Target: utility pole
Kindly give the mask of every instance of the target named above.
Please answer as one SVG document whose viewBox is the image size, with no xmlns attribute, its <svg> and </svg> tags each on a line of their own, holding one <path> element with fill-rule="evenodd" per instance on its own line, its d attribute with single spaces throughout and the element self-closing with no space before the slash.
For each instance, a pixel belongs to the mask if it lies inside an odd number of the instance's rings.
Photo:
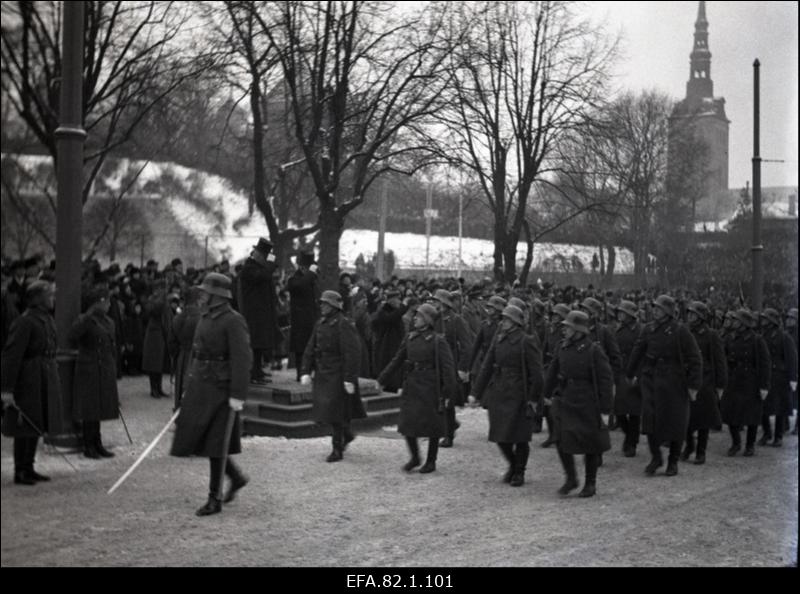
<svg viewBox="0 0 800 594">
<path fill-rule="evenodd" d="M 385 178 L 382 185 L 380 203 L 379 227 L 377 259 L 376 274 L 379 281 L 384 282 L 385 272 L 385 240 L 387 211 L 388 207 L 387 202 L 387 182 Z"/>
<path fill-rule="evenodd" d="M 752 163 L 753 187 L 753 199 L 752 206 L 753 210 L 752 249 L 752 274 L 751 305 L 754 310 L 759 312 L 762 308 L 763 290 L 763 246 L 761 240 L 761 168 L 760 145 L 760 63 L 758 59 L 753 62 L 754 74 L 754 143 Z"/>
<path fill-rule="evenodd" d="M 57 254 L 56 281 L 57 291 L 55 315 L 58 346 L 57 358 L 64 403 L 64 431 L 66 443 L 62 440 L 61 445 L 77 444 L 72 425 L 72 388 L 77 352 L 69 345 L 68 337 L 71 326 L 80 313 L 82 244 L 82 208 L 84 143 L 87 135 L 83 127 L 83 61 L 84 39 L 84 2 L 63 2 L 62 6 L 63 14 L 62 62 L 61 73 L 59 126 L 55 131 L 57 150 L 57 203 L 56 250 Z"/>
<path fill-rule="evenodd" d="M 430 182 L 427 187 L 425 218 L 426 222 L 426 257 L 425 259 L 426 275 L 429 269 L 430 240 L 432 220 L 432 188 Z"/>
</svg>

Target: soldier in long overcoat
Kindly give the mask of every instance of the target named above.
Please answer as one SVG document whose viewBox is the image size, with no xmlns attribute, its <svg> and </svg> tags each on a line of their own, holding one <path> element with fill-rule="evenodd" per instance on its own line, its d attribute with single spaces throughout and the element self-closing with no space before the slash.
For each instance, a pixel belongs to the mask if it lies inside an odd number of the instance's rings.
<svg viewBox="0 0 800 594">
<path fill-rule="evenodd" d="M 719 408 L 719 399 L 727 382 L 728 373 L 723 341 L 715 330 L 711 328 L 709 323 L 712 319 L 712 312 L 703 302 L 693 301 L 687 307 L 687 319 L 691 331 L 698 345 L 703 361 L 703 381 L 695 400 L 690 403 L 690 417 L 685 446 L 680 459 L 686 462 L 695 450 L 694 432 L 697 432 L 695 464 L 704 464 L 710 429 L 720 430 L 722 423 Z"/>
<path fill-rule="evenodd" d="M 703 380 L 702 358 L 696 342 L 688 328 L 675 320 L 675 303 L 671 296 L 661 295 L 655 301 L 653 311 L 654 321 L 647 325 L 636 342 L 629 358 L 626 373 L 631 382 L 641 372 L 642 407 L 641 430 L 647 436 L 652 458 L 644 472 L 649 476 L 653 476 L 658 468 L 664 464 L 660 446 L 665 443 L 669 444 L 667 476 L 677 475 L 679 458 L 688 427 L 690 408 L 690 402 L 695 400 Z"/>
<path fill-rule="evenodd" d="M 206 504 L 195 512 L 199 517 L 220 512 L 223 504 L 232 501 L 237 491 L 246 485 L 249 479 L 228 455 L 241 453 L 241 429 L 239 415 L 247 395 L 252 355 L 245 318 L 231 308 L 231 279 L 223 274 L 208 273 L 200 286 L 201 293 L 198 297 L 198 305 L 202 313 L 194 335 L 191 365 L 185 392 L 177 419 L 171 455 L 179 457 L 197 456 L 208 457 L 210 464 L 209 497 Z M 230 478 L 230 485 L 223 497 L 223 473 Z"/>
<path fill-rule="evenodd" d="M 302 355 L 314 329 L 314 325 L 319 316 L 319 301 L 320 293 L 317 280 L 318 268 L 314 261 L 314 253 L 302 253 L 297 256 L 298 270 L 288 279 L 287 286 L 290 297 L 290 350 L 295 356 L 296 378 L 299 383 L 301 377 Z"/>
<path fill-rule="evenodd" d="M 33 485 L 39 481 L 48 481 L 49 477 L 35 472 L 34 463 L 40 432 L 56 434 L 61 429 L 62 403 L 57 364 L 55 359 L 57 345 L 55 324 L 52 315 L 54 300 L 54 290 L 52 285 L 45 281 L 35 281 L 26 287 L 25 298 L 28 309 L 11 323 L 8 338 L 2 352 L 2 360 L 0 374 L 3 406 L 7 408 L 2 421 L 2 434 L 14 439 L 14 484 Z"/>
<path fill-rule="evenodd" d="M 614 401 L 614 412 L 619 426 L 624 434 L 623 451 L 624 457 L 634 457 L 639 440 L 642 399 L 640 385 L 631 383 L 623 372 L 615 376 L 616 391 Z M 642 328 L 639 322 L 638 308 L 635 303 L 623 299 L 617 308 L 617 314 L 618 326 L 616 332 L 616 340 L 620 351 L 621 361 L 627 362 Z"/>
<path fill-rule="evenodd" d="M 401 301 L 401 292 L 396 289 L 388 289 L 385 294 L 386 301 L 378 307 L 376 312 L 371 315 L 371 323 L 374 345 L 374 358 L 373 369 L 376 374 L 382 370 L 391 362 L 404 340 L 405 332 L 403 317 L 407 311 L 407 301 Z M 402 379 L 402 370 L 398 369 L 392 376 L 387 378 L 383 385 L 387 392 L 396 392 L 401 387 Z"/>
<path fill-rule="evenodd" d="M 552 307 L 551 318 L 545 337 L 545 342 L 543 346 L 543 367 L 545 375 L 556 353 L 564 335 L 564 327 L 562 323 L 567 317 L 571 310 L 565 303 L 559 303 Z M 556 443 L 553 430 L 554 424 L 550 403 L 550 399 L 541 399 L 542 417 L 547 420 L 548 436 L 546 440 L 539 445 L 544 448 L 548 448 Z"/>
<path fill-rule="evenodd" d="M 186 292 L 185 307 L 173 320 L 170 330 L 169 343 L 170 354 L 174 361 L 175 379 L 174 406 L 173 410 L 177 410 L 181 404 L 181 400 L 186 389 L 188 376 L 191 368 L 192 352 L 195 331 L 201 317 L 198 301 L 202 292 L 199 287 L 190 287 Z"/>
<path fill-rule="evenodd" d="M 167 343 L 172 321 L 172 309 L 167 305 L 166 296 L 162 290 L 157 290 L 148 300 L 144 307 L 146 323 L 142 351 L 142 371 L 148 374 L 150 383 L 150 396 L 154 398 L 168 397 L 162 386 L 163 374 L 171 373 L 171 364 Z"/>
<path fill-rule="evenodd" d="M 416 310 L 413 320 L 413 328 L 390 363 L 379 375 L 377 381 L 379 385 L 399 369 L 405 368 L 404 380 L 401 390 L 400 418 L 397 431 L 404 435 L 411 455 L 410 460 L 402 467 L 407 473 L 421 464 L 418 438 L 425 437 L 429 438 L 426 462 L 418 472 L 427 473 L 435 471 L 440 437 L 446 433 L 445 416 L 448 400 L 452 399 L 458 390 L 454 360 L 447 341 L 434 331 L 438 311 L 432 304 L 422 304 Z"/>
<path fill-rule="evenodd" d="M 313 398 L 312 416 L 317 423 L 330 424 L 332 428 L 332 451 L 325 461 L 332 462 L 342 460 L 344 450 L 355 437 L 350 428 L 350 420 L 367 417 L 358 392 L 358 377 L 361 359 L 361 348 L 357 331 L 353 322 L 342 313 L 343 303 L 341 295 L 334 291 L 323 291 L 320 301 L 321 318 L 317 323 L 303 355 L 301 384 L 312 385 L 311 375 L 314 371 L 312 392 Z"/>
<path fill-rule="evenodd" d="M 496 443 L 510 465 L 503 478 L 504 482 L 517 486 L 524 484 L 524 475 L 529 456 L 536 404 L 540 398 L 543 384 L 541 352 L 535 339 L 524 332 L 524 313 L 516 306 L 505 306 L 499 329 L 486 354 L 470 400 L 481 400 L 488 410 L 489 422 L 489 441 Z"/>
<path fill-rule="evenodd" d="M 252 356 L 251 383 L 266 383 L 268 377 L 262 367 L 264 361 L 272 361 L 272 351 L 275 347 L 279 333 L 275 303 L 276 297 L 274 286 L 273 274 L 277 267 L 272 249 L 272 243 L 261 237 L 245 262 L 237 279 L 237 302 L 240 312 L 246 319 L 249 331 Z"/>
<path fill-rule="evenodd" d="M 449 291 L 440 288 L 434 294 L 431 302 L 439 313 L 435 329 L 438 333 L 442 334 L 450 347 L 456 369 L 458 390 L 449 401 L 445 413 L 446 433 L 439 445 L 446 448 L 453 446 L 456 429 L 460 426 L 456 418 L 455 407 L 464 405 L 466 398 L 464 393 L 465 387 L 469 382 L 470 358 L 474 336 L 461 316 L 454 312 L 454 305 Z"/>
<path fill-rule="evenodd" d="M 91 458 L 112 457 L 115 455 L 103 446 L 100 429 L 100 422 L 119 418 L 119 396 L 117 387 L 115 330 L 113 321 L 107 314 L 110 304 L 108 291 L 101 286 L 91 289 L 84 297 L 85 312 L 76 319 L 69 332 L 69 341 L 78 351 L 74 374 L 72 412 L 73 420 L 82 422 L 84 457 Z"/>
<path fill-rule="evenodd" d="M 770 416 L 775 416 L 774 439 L 770 445 L 774 447 L 781 447 L 785 423 L 792 414 L 792 392 L 797 390 L 797 352 L 791 336 L 783 330 L 779 313 L 775 309 L 767 308 L 761 315 L 763 326 L 762 336 L 769 348 L 771 364 L 771 375 L 769 392 L 763 406 L 762 420 L 763 434 L 758 444 L 764 446 L 773 435 L 770 425 Z"/>
<path fill-rule="evenodd" d="M 785 323 L 786 330 L 792 339 L 796 353 L 798 350 L 798 308 L 790 308 L 786 316 Z M 791 397 L 792 399 L 792 411 L 798 411 L 798 399 L 797 386 L 795 385 L 792 389 Z M 792 435 L 797 435 L 798 431 L 797 422 L 798 420 L 796 415 L 795 422 L 795 426 L 792 431 Z"/>
<path fill-rule="evenodd" d="M 487 317 L 481 324 L 476 335 L 470 358 L 471 377 L 477 378 L 481 370 L 485 356 L 491 345 L 498 327 L 501 321 L 503 311 L 507 304 L 506 300 L 499 296 L 495 295 L 488 300 L 486 308 L 487 312 Z"/>
<path fill-rule="evenodd" d="M 753 313 L 745 309 L 740 309 L 733 313 L 730 333 L 726 345 L 726 354 L 729 374 L 728 382 L 720 403 L 722 422 L 728 425 L 732 440 L 732 444 L 728 451 L 728 456 L 735 456 L 741 449 L 741 428 L 747 426 L 746 441 L 744 456 L 751 456 L 755 455 L 755 445 L 758 425 L 761 421 L 763 402 L 768 395 L 771 378 L 771 361 L 767 343 L 754 331 L 758 321 Z"/>
<path fill-rule="evenodd" d="M 567 478 L 558 493 L 564 497 L 578 486 L 574 458 L 575 454 L 584 454 L 585 470 L 585 482 L 579 497 L 592 497 L 596 492 L 596 479 L 602 453 L 610 449 L 610 440 L 607 423 L 612 409 L 613 373 L 608 359 L 603 350 L 589 339 L 589 316 L 584 312 L 575 310 L 570 312 L 564 321 L 565 335 L 547 371 L 543 394 L 544 398 L 552 398 L 551 415 L 554 421 L 554 433 L 559 457 Z"/>
</svg>

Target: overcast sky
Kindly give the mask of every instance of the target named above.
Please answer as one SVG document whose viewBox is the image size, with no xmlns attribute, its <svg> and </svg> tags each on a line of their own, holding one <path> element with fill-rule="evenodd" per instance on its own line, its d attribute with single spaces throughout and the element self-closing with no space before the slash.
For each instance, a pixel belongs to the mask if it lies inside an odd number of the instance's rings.
<svg viewBox="0 0 800 594">
<path fill-rule="evenodd" d="M 734 2 L 706 1 L 706 12 L 709 23 L 709 48 L 712 54 L 711 71 L 715 96 L 725 98 L 730 131 L 729 187 L 741 188 L 752 178 L 753 121 L 753 60 L 759 58 L 761 65 L 761 158 L 766 159 L 784 159 L 787 163 L 763 163 L 762 168 L 762 186 L 796 186 L 798 182 L 798 2 Z M 677 99 L 683 98 L 689 74 L 689 55 L 692 49 L 694 28 L 699 1 L 620 2 L 585 2 L 597 17 L 606 17 L 610 30 L 624 34 L 623 54 L 617 68 L 617 86 L 622 89 L 638 90 L 656 88 Z"/>
</svg>

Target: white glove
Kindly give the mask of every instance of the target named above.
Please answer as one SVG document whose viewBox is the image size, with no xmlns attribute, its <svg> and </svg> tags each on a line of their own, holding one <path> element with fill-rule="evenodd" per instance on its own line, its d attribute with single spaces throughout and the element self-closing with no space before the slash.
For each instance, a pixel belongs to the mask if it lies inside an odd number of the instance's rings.
<svg viewBox="0 0 800 594">
<path fill-rule="evenodd" d="M 722 388 L 718 388 L 716 391 L 718 398 L 721 399 L 723 395 L 724 391 L 724 389 Z"/>
<path fill-rule="evenodd" d="M 796 392 L 798 383 L 797 381 L 790 381 L 790 387 L 793 392 Z"/>
<path fill-rule="evenodd" d="M 767 396 L 769 391 L 766 389 L 761 389 L 760 392 L 761 399 L 762 401 L 766 399 Z"/>
<path fill-rule="evenodd" d="M 633 376 L 630 380 L 630 382 L 632 385 L 636 385 L 638 380 L 637 376 Z"/>
<path fill-rule="evenodd" d="M 5 408 L 5 406 L 13 406 L 15 403 L 14 397 L 12 393 L 3 391 L 5 392 L 0 393 L 0 398 L 2 398 L 2 404 Z"/>
<path fill-rule="evenodd" d="M 275 262 L 276 259 L 274 254 L 272 253 L 271 253 L 266 256 L 266 260 L 269 262 Z"/>
<path fill-rule="evenodd" d="M 603 424 L 607 426 L 609 423 L 610 414 L 602 414 L 601 412 L 601 419 L 603 423 Z"/>
<path fill-rule="evenodd" d="M 551 406 L 552 404 L 552 399 L 550 398 L 544 398 L 543 401 L 545 406 Z"/>
<path fill-rule="evenodd" d="M 350 297 L 353 297 L 357 295 L 359 291 L 359 287 L 358 286 L 354 286 L 350 291 Z"/>
<path fill-rule="evenodd" d="M 355 392 L 355 387 L 353 383 L 349 382 L 344 382 L 343 384 L 345 390 L 347 394 L 354 394 Z"/>
<path fill-rule="evenodd" d="M 469 380 L 469 372 L 459 370 L 458 373 L 459 380 L 466 384 Z"/>
<path fill-rule="evenodd" d="M 474 395 L 468 395 L 468 406 L 472 408 L 474 408 L 478 406 L 478 402 Z"/>
<path fill-rule="evenodd" d="M 694 389 L 688 389 L 690 400 L 695 403 L 698 391 L 698 390 Z"/>
<path fill-rule="evenodd" d="M 301 382 L 300 380 L 301 385 L 309 385 L 312 383 L 311 380 L 311 376 L 307 374 L 305 374 L 301 376 Z"/>
<path fill-rule="evenodd" d="M 403 391 L 402 387 L 401 389 L 400 387 L 397 391 L 397 395 L 400 396 L 402 395 Z"/>
<path fill-rule="evenodd" d="M 242 410 L 244 405 L 244 401 L 239 399 L 233 398 L 229 398 L 229 405 L 232 410 L 236 411 L 240 411 Z"/>
<path fill-rule="evenodd" d="M 312 264 L 309 268 L 308 270 L 313 273 L 316 274 L 318 273 L 318 267 L 316 264 Z"/>
</svg>

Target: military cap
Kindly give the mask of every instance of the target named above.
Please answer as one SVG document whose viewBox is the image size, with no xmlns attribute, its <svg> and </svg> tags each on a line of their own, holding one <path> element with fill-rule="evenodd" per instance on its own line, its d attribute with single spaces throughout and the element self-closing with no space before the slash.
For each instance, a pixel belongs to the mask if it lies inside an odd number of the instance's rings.
<svg viewBox="0 0 800 594">
<path fill-rule="evenodd" d="M 435 323 L 438 316 L 438 312 L 434 306 L 428 303 L 423 303 L 417 308 L 416 313 L 420 315 L 427 324 L 432 327 Z"/>
<path fill-rule="evenodd" d="M 206 274 L 199 288 L 208 294 L 215 295 L 230 299 L 232 298 L 231 286 L 232 284 L 231 280 L 228 276 L 218 273 L 212 273 L 214 272 Z"/>
<path fill-rule="evenodd" d="M 298 262 L 300 266 L 310 266 L 314 264 L 315 258 L 313 252 L 302 252 L 298 254 Z"/>
<path fill-rule="evenodd" d="M 746 326 L 752 328 L 756 327 L 757 323 L 757 318 L 749 309 L 742 308 L 733 313 L 733 318 L 739 321 Z"/>
<path fill-rule="evenodd" d="M 524 312 L 528 309 L 528 304 L 523 300 L 518 297 L 511 297 L 508 301 L 508 305 L 512 305 L 518 308 Z"/>
<path fill-rule="evenodd" d="M 776 326 L 780 326 L 780 314 L 774 308 L 768 308 L 761 312 L 761 317 L 767 320 L 772 324 Z"/>
<path fill-rule="evenodd" d="M 575 331 L 585 334 L 589 334 L 589 317 L 584 311 L 574 310 L 569 312 L 565 320 L 560 323 Z"/>
<path fill-rule="evenodd" d="M 569 306 L 564 303 L 557 303 L 553 308 L 553 313 L 559 316 L 562 320 L 566 319 L 570 311 Z"/>
<path fill-rule="evenodd" d="M 595 315 L 599 315 L 603 309 L 603 304 L 596 299 L 591 297 L 587 297 L 580 303 L 580 308 L 588 311 Z"/>
<path fill-rule="evenodd" d="M 706 304 L 702 302 L 698 301 L 692 301 L 687 307 L 687 311 L 692 312 L 699 316 L 699 317 L 705 321 L 708 321 L 710 316 L 710 311 Z"/>
<path fill-rule="evenodd" d="M 796 308 L 792 308 L 788 311 L 787 316 L 788 319 L 793 319 L 797 322 L 798 316 L 798 309 Z"/>
<path fill-rule="evenodd" d="M 654 300 L 653 305 L 658 308 L 671 317 L 675 317 L 675 301 L 671 296 L 663 294 L 659 296 Z"/>
<path fill-rule="evenodd" d="M 320 298 L 320 303 L 325 303 L 339 310 L 343 310 L 343 301 L 341 296 L 338 292 L 330 290 L 325 290 L 322 294 Z"/>
<path fill-rule="evenodd" d="M 487 308 L 491 308 L 498 312 L 502 313 L 507 304 L 506 300 L 501 297 L 497 295 L 493 295 L 495 296 L 490 297 L 487 303 Z"/>
<path fill-rule="evenodd" d="M 514 323 L 520 326 L 524 326 L 524 313 L 517 307 L 513 305 L 507 305 L 503 310 L 502 317 L 509 319 Z"/>
<path fill-rule="evenodd" d="M 638 308 L 636 304 L 631 301 L 626 300 L 622 300 L 616 308 L 616 310 L 624 313 L 633 318 L 638 318 Z"/>
<path fill-rule="evenodd" d="M 452 310 L 453 304 L 450 292 L 444 289 L 437 289 L 433 296 L 433 299 L 445 305 Z"/>
</svg>

